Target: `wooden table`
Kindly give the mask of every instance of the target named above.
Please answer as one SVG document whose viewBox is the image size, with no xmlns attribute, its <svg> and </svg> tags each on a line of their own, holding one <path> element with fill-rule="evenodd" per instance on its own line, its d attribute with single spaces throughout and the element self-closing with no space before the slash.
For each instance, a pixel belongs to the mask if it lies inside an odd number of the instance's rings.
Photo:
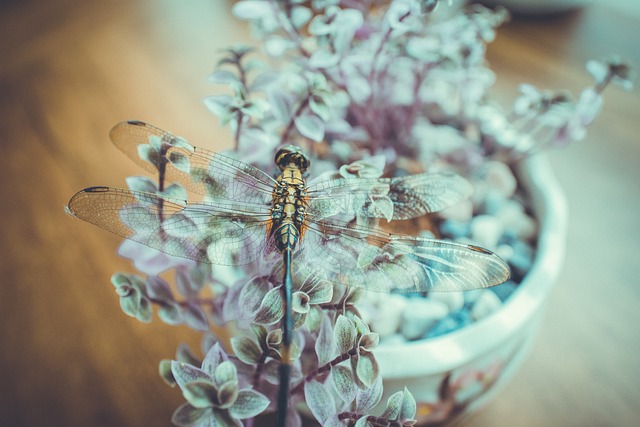
<svg viewBox="0 0 640 427">
<path fill-rule="evenodd" d="M 230 147 L 230 136 L 205 109 L 201 100 L 217 90 L 205 82 L 216 61 L 217 48 L 248 40 L 246 28 L 229 17 L 228 1 L 189 0 L 189 8 L 174 0 L 56 0 L 26 0 L 0 3 L 0 138 L 1 252 L 0 273 L 0 426 L 167 426 L 172 412 L 183 400 L 179 392 L 164 385 L 157 374 L 157 361 L 172 357 L 179 341 L 198 347 L 198 338 L 184 327 L 170 328 L 158 322 L 143 324 L 123 315 L 108 278 L 117 270 L 132 271 L 127 262 L 114 255 L 119 239 L 64 215 L 63 208 L 71 194 L 87 185 L 124 185 L 124 177 L 141 172 L 108 143 L 108 129 L 122 119 L 139 119 L 155 123 L 214 150 Z M 571 211 L 566 267 L 552 295 L 546 319 L 533 352 L 510 385 L 483 411 L 461 423 L 465 426 L 635 426 L 640 415 L 640 301 L 638 212 L 640 205 L 640 95 L 609 88 L 604 111 L 585 141 L 549 154 L 567 194 Z M 575 93 L 591 81 L 583 66 L 587 59 L 617 52 L 640 65 L 638 42 L 640 4 L 636 0 L 600 1 L 579 12 L 551 17 L 515 18 L 502 28 L 487 57 L 499 77 L 494 97 L 510 103 L 521 80 L 551 88 L 569 88 Z"/>
</svg>

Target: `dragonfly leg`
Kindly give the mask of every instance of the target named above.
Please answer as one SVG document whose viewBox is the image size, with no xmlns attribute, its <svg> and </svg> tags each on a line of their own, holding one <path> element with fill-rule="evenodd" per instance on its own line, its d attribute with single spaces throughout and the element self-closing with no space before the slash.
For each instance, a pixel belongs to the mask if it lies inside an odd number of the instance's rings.
<svg viewBox="0 0 640 427">
<path fill-rule="evenodd" d="M 293 326 L 292 305 L 293 281 L 291 271 L 291 250 L 286 248 L 283 252 L 284 263 L 284 276 L 283 280 L 284 288 L 284 306 L 283 329 L 283 347 L 281 364 L 279 367 L 279 375 L 280 379 L 278 399 L 277 427 L 285 427 L 289 401 L 289 389 L 291 365 L 291 360 L 290 351 L 292 339 Z"/>
</svg>

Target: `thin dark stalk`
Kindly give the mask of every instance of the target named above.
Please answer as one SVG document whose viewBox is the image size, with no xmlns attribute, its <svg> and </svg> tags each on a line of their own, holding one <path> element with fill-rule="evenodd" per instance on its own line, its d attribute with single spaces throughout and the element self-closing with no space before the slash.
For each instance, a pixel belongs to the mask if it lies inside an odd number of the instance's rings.
<svg viewBox="0 0 640 427">
<path fill-rule="evenodd" d="M 280 381 L 278 395 L 278 406 L 277 421 L 276 425 L 279 427 L 285 427 L 287 415 L 289 399 L 289 389 L 291 365 L 291 357 L 290 352 L 292 339 L 293 323 L 293 317 L 291 312 L 293 287 L 293 280 L 291 270 L 291 250 L 288 249 L 283 252 L 284 276 L 283 280 L 284 286 L 284 306 L 283 329 L 283 344 L 282 359 L 279 368 L 279 379 Z"/>
<path fill-rule="evenodd" d="M 264 366 L 265 361 L 268 356 L 267 352 L 263 352 L 257 364 L 252 381 L 252 384 L 255 389 L 258 386 Z"/>
<path fill-rule="evenodd" d="M 305 376 L 304 381 L 295 386 L 291 393 L 296 393 L 305 383 L 309 382 L 321 374 L 330 370 L 332 366 L 335 366 L 351 358 L 357 354 L 357 346 L 347 352 L 340 355 L 335 358 L 331 361 L 322 366 L 315 369 Z"/>
</svg>

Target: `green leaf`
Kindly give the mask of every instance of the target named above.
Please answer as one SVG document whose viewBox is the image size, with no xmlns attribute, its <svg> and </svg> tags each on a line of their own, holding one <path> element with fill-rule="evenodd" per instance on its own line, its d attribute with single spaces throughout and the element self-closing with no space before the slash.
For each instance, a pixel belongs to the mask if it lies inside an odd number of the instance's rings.
<svg viewBox="0 0 640 427">
<path fill-rule="evenodd" d="M 179 426 L 185 426 L 183 427 L 198 425 L 206 425 L 213 417 L 212 408 L 198 408 L 194 407 L 188 403 L 185 403 L 174 412 L 172 418 L 172 423 Z"/>
<path fill-rule="evenodd" d="M 312 111 L 316 114 L 324 121 L 328 121 L 330 117 L 331 109 L 329 105 L 326 101 L 324 97 L 318 96 L 312 96 L 310 99 L 309 106 Z"/>
<path fill-rule="evenodd" d="M 286 94 L 279 85 L 274 85 L 268 88 L 267 93 L 268 99 L 272 109 L 272 112 L 276 119 L 283 123 L 289 121 L 292 114 L 292 108 L 291 101 L 287 93 Z"/>
<path fill-rule="evenodd" d="M 171 325 L 178 325 L 184 322 L 180 305 L 176 303 L 172 302 L 168 302 L 159 306 L 157 314 L 160 319 L 165 323 Z"/>
<path fill-rule="evenodd" d="M 238 377 L 237 374 L 237 370 L 235 366 L 232 362 L 228 361 L 224 361 L 215 368 L 214 375 L 214 379 L 217 384 L 223 384 L 232 381 L 237 381 Z"/>
<path fill-rule="evenodd" d="M 202 370 L 211 377 L 214 377 L 216 370 L 219 365 L 227 360 L 227 356 L 222 348 L 219 343 L 215 343 L 207 352 L 202 363 Z"/>
<path fill-rule="evenodd" d="M 381 415 L 381 418 L 386 418 L 390 420 L 397 420 L 398 415 L 401 409 L 403 397 L 403 391 L 399 391 L 390 396 L 387 402 L 387 405 L 384 411 Z"/>
<path fill-rule="evenodd" d="M 374 357 L 372 353 L 361 352 L 355 359 L 356 366 L 354 371 L 359 381 L 366 387 L 371 387 L 377 378 L 379 374 L 379 368 L 377 362 Z"/>
<path fill-rule="evenodd" d="M 238 394 L 235 403 L 228 409 L 231 416 L 237 419 L 245 419 L 254 417 L 263 412 L 268 406 L 270 402 L 267 397 L 256 391 L 246 389 L 248 390 L 241 390 Z"/>
<path fill-rule="evenodd" d="M 157 300 L 166 301 L 174 301 L 173 295 L 170 288 L 168 283 L 160 277 L 156 276 L 148 276 L 146 282 L 146 287 L 148 295 L 152 298 Z"/>
<path fill-rule="evenodd" d="M 265 350 L 266 348 L 267 347 L 263 347 L 263 343 L 266 345 L 269 332 L 267 330 L 264 326 L 257 324 L 253 323 L 249 326 L 252 332 L 256 337 L 257 341 L 262 349 Z"/>
<path fill-rule="evenodd" d="M 406 387 L 405 387 L 403 391 L 401 406 L 398 416 L 398 420 L 401 422 L 414 420 L 416 413 L 417 408 L 415 399 Z"/>
<path fill-rule="evenodd" d="M 210 96 L 205 98 L 204 103 L 208 110 L 217 116 L 221 117 L 229 113 L 229 109 L 233 99 L 230 95 L 217 95 L 215 96 Z"/>
<path fill-rule="evenodd" d="M 280 346 L 282 344 L 283 336 L 283 331 L 280 329 L 275 329 L 273 330 L 268 332 L 265 338 L 265 341 L 268 347 L 273 348 Z"/>
<path fill-rule="evenodd" d="M 125 179 L 128 188 L 135 191 L 141 191 L 151 193 L 155 193 L 157 190 L 157 185 L 154 181 L 147 177 L 141 176 L 132 176 Z"/>
<path fill-rule="evenodd" d="M 324 139 L 325 128 L 325 124 L 319 117 L 315 115 L 308 114 L 306 115 L 299 116 L 294 119 L 295 125 L 300 134 L 305 137 L 313 141 L 319 142 Z"/>
<path fill-rule="evenodd" d="M 161 377 L 166 383 L 172 387 L 174 387 L 177 383 L 172 373 L 171 368 L 171 360 L 167 359 L 163 359 L 159 364 L 159 373 Z"/>
<path fill-rule="evenodd" d="M 227 409 L 231 407 L 235 401 L 237 397 L 238 393 L 238 381 L 229 381 L 220 385 L 217 391 L 217 399 L 218 407 L 222 409 Z"/>
<path fill-rule="evenodd" d="M 376 333 L 366 333 L 360 337 L 358 345 L 361 352 L 363 350 L 369 352 L 373 351 L 379 343 L 379 335 Z"/>
<path fill-rule="evenodd" d="M 238 306 L 240 307 L 249 314 L 255 313 L 259 308 L 263 298 L 269 290 L 270 284 L 268 280 L 264 278 L 258 277 L 251 280 L 245 285 L 242 288 L 238 297 Z"/>
<path fill-rule="evenodd" d="M 355 400 L 356 404 L 355 411 L 361 413 L 365 413 L 378 404 L 382 396 L 383 389 L 382 382 L 382 377 L 378 375 L 378 377 L 371 387 L 363 389 L 358 388 Z"/>
<path fill-rule="evenodd" d="M 238 337 L 232 337 L 230 341 L 231 342 L 231 346 L 236 356 L 243 362 L 250 365 L 254 365 L 259 362 L 262 354 L 262 350 L 256 341 L 246 336 L 242 336 Z"/>
<path fill-rule="evenodd" d="M 180 344 L 176 352 L 176 357 L 178 361 L 189 364 L 195 366 L 200 366 L 203 362 L 197 358 L 191 350 L 188 345 L 184 344 Z"/>
<path fill-rule="evenodd" d="M 217 403 L 217 391 L 213 383 L 208 380 L 201 379 L 199 380 L 189 382 L 181 386 L 182 391 L 185 398 L 193 407 L 202 408 L 210 407 Z"/>
<path fill-rule="evenodd" d="M 309 313 L 310 306 L 309 304 L 310 298 L 305 292 L 297 291 L 292 294 L 292 311 L 296 313 L 303 314 Z"/>
<path fill-rule="evenodd" d="M 315 345 L 315 349 L 318 359 L 318 364 L 321 366 L 331 361 L 335 354 L 335 350 L 331 320 L 324 314 L 322 318 L 320 329 Z"/>
<path fill-rule="evenodd" d="M 346 403 L 352 402 L 356 396 L 357 388 L 355 384 L 352 371 L 347 366 L 341 365 L 331 367 L 331 378 L 334 389 L 340 398 Z"/>
<path fill-rule="evenodd" d="M 201 307 L 196 305 L 189 304 L 184 306 L 183 307 L 183 313 L 185 322 L 192 328 L 196 330 L 205 331 L 209 331 L 209 326 L 207 317 L 205 313 Z"/>
<path fill-rule="evenodd" d="M 340 60 L 340 56 L 337 54 L 329 51 L 325 49 L 317 49 L 308 60 L 309 65 L 315 68 L 329 68 L 335 66 Z"/>
<path fill-rule="evenodd" d="M 327 280 L 320 280 L 316 283 L 315 283 L 312 289 L 306 291 L 306 292 L 310 299 L 310 304 L 320 304 L 327 303 L 331 301 L 333 297 L 333 287 L 332 283 Z"/>
<path fill-rule="evenodd" d="M 306 319 L 307 313 L 299 313 L 294 311 L 292 314 L 294 325 L 294 330 L 299 328 L 304 324 Z"/>
<path fill-rule="evenodd" d="M 356 336 L 356 330 L 352 321 L 343 315 L 339 315 L 334 327 L 334 339 L 339 354 L 343 354 L 346 353 L 354 347 Z"/>
<path fill-rule="evenodd" d="M 273 324 L 279 321 L 284 314 L 284 304 L 281 293 L 281 287 L 276 287 L 267 292 L 261 303 L 260 307 L 254 318 L 254 322 L 261 324 Z"/>
<path fill-rule="evenodd" d="M 118 291 L 129 291 L 120 297 L 120 305 L 124 313 L 139 320 L 139 321 L 147 323 L 151 321 L 152 317 L 152 307 L 149 301 L 139 290 L 134 287 L 127 288 L 123 287 L 118 288 Z"/>
<path fill-rule="evenodd" d="M 146 208 L 142 206 L 137 206 L 133 205 L 129 209 L 120 211 L 120 218 L 126 226 L 135 232 L 142 233 L 151 233 L 157 231 L 158 221 L 159 223 L 157 215 Z"/>
<path fill-rule="evenodd" d="M 332 395 L 326 390 L 322 384 L 314 380 L 306 382 L 304 386 L 305 396 L 305 400 L 309 408 L 316 419 L 320 424 L 324 425 L 327 420 L 333 415 L 335 414 L 335 402 Z"/>
<path fill-rule="evenodd" d="M 321 324 L 323 316 L 323 311 L 319 306 L 313 305 L 310 310 L 305 319 L 305 323 L 310 333 L 315 333 L 319 331 Z"/>
<path fill-rule="evenodd" d="M 223 84 L 238 83 L 239 79 L 236 74 L 228 70 L 216 70 L 208 76 L 208 82 L 215 84 Z"/>
<path fill-rule="evenodd" d="M 184 187 L 177 183 L 173 183 L 166 187 L 165 190 L 159 193 L 159 195 L 180 200 L 186 200 L 188 195 Z"/>
<path fill-rule="evenodd" d="M 195 381 L 202 380 L 206 380 L 210 381 L 210 376 L 204 371 L 189 364 L 173 360 L 171 363 L 171 371 L 177 383 L 181 388 L 188 383 Z"/>
<path fill-rule="evenodd" d="M 358 335 L 365 335 L 370 333 L 370 329 L 366 322 L 364 322 L 361 318 L 354 314 L 351 318 L 355 325 L 356 329 Z"/>
<path fill-rule="evenodd" d="M 291 21 L 296 28 L 300 28 L 306 24 L 310 20 L 312 16 L 312 12 L 309 8 L 302 6 L 296 6 L 291 9 L 291 15 L 290 17 Z"/>
</svg>

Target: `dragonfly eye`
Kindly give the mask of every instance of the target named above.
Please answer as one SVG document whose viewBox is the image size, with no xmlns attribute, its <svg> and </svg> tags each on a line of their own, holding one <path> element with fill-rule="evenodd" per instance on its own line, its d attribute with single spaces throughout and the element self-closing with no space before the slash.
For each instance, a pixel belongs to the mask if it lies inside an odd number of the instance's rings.
<svg viewBox="0 0 640 427">
<path fill-rule="evenodd" d="M 306 172 L 310 165 L 310 159 L 304 154 L 300 148 L 292 145 L 288 145 L 283 147 L 276 152 L 274 160 L 277 166 L 282 170 L 292 165 L 299 169 L 302 173 Z"/>
</svg>

